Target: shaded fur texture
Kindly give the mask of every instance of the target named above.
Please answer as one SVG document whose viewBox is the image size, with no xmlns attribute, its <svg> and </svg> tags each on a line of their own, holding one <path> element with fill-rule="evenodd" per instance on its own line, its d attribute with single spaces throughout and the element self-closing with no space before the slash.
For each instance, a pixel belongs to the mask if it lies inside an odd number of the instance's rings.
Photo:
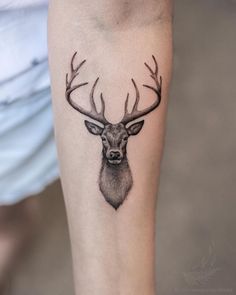
<svg viewBox="0 0 236 295">
<path fill-rule="evenodd" d="M 126 156 L 123 160 L 119 165 L 115 165 L 111 164 L 103 157 L 100 171 L 99 182 L 99 187 L 105 199 L 113 208 L 117 210 L 123 203 L 127 196 L 133 184 L 132 174 Z"/>
<path fill-rule="evenodd" d="M 141 130 L 145 121 L 143 120 L 130 124 L 134 121 L 150 113 L 160 105 L 161 101 L 162 77 L 158 75 L 158 63 L 153 55 L 154 69 L 150 67 L 147 63 L 144 63 L 150 74 L 150 76 L 155 83 L 155 87 L 149 85 L 143 84 L 144 87 L 153 91 L 156 95 L 155 101 L 149 106 L 144 109 L 139 110 L 138 106 L 140 98 L 140 93 L 137 85 L 134 79 L 130 79 L 135 89 L 136 97 L 131 112 L 128 111 L 129 93 L 127 93 L 124 108 L 124 115 L 120 122 L 116 124 L 113 124 L 108 121 L 105 116 L 105 102 L 103 97 L 103 93 L 100 93 L 101 105 L 100 111 L 98 111 L 95 103 L 94 96 L 95 89 L 99 79 L 99 77 L 96 79 L 93 85 L 89 96 L 90 102 L 90 110 L 86 110 L 74 101 L 71 96 L 72 92 L 79 88 L 88 84 L 88 81 L 74 85 L 74 81 L 79 74 L 80 69 L 86 61 L 85 59 L 77 65 L 74 63 L 77 52 L 75 52 L 72 57 L 70 67 L 70 73 L 66 73 L 66 86 L 65 97 L 69 104 L 77 111 L 95 121 L 96 123 L 86 120 L 84 122 L 88 132 L 101 138 L 103 148 L 102 159 L 102 163 L 99 176 L 99 187 L 105 199 L 111 206 L 117 210 L 127 197 L 127 196 L 133 185 L 133 180 L 127 157 L 127 145 L 129 137 L 137 135 Z"/>
</svg>

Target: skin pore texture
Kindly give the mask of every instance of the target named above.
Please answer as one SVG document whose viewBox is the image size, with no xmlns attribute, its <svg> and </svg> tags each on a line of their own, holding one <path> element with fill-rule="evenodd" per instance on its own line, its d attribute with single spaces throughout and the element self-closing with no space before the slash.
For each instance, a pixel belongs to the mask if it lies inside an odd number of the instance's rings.
<svg viewBox="0 0 236 295">
<path fill-rule="evenodd" d="M 49 58 L 52 86 L 53 107 L 55 122 L 55 130 L 63 189 L 70 233 L 72 249 L 75 289 L 76 295 L 156 295 L 155 282 L 155 219 L 158 182 L 163 145 L 168 91 L 171 74 L 172 54 L 171 2 L 162 0 L 130 1 L 100 0 L 51 0 L 49 12 Z M 156 102 L 157 107 L 148 113 L 129 121 L 122 121 L 126 111 L 126 117 L 130 118 L 137 96 L 136 85 L 140 95 L 138 111 L 146 110 Z M 155 72 L 155 64 L 152 54 L 158 64 L 158 82 L 162 75 L 161 103 L 158 104 L 157 93 L 152 89 L 142 86 L 147 85 L 157 89 L 157 85 L 145 63 Z M 72 56 L 75 60 L 72 72 L 80 65 L 79 74 L 70 84 Z M 70 88 L 80 84 L 84 84 L 70 93 Z M 68 72 L 66 84 L 64 78 Z M 126 104 L 128 92 L 130 98 Z"/>
<path fill-rule="evenodd" d="M 62 7 L 64 6 L 73 7 L 77 14 L 78 18 L 82 18 L 86 25 L 95 30 L 107 32 L 125 31 L 131 29 L 152 26 L 158 23 L 168 23 L 172 22 L 172 0 L 101 0 L 98 1 L 94 0 L 69 0 L 65 3 L 61 0 L 55 0 L 55 2 L 59 2 Z"/>
<path fill-rule="evenodd" d="M 153 0 L 149 0 L 147 1 L 143 0 L 125 1 L 107 0 L 104 5 L 102 13 L 107 16 L 103 21 L 98 17 L 96 17 L 96 13 L 94 10 L 94 15 L 91 19 L 95 24 L 99 28 L 105 30 L 123 30 L 134 27 L 140 27 L 152 25 L 156 22 L 163 22 L 168 20 L 169 15 L 164 15 L 165 9 L 164 5 L 167 5 L 165 1 Z M 142 11 L 142 13 L 139 12 Z"/>
</svg>

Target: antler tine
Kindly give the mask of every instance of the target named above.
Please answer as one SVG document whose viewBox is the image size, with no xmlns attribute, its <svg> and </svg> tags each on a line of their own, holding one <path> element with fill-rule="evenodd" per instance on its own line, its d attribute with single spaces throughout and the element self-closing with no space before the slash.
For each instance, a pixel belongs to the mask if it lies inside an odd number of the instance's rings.
<svg viewBox="0 0 236 295">
<path fill-rule="evenodd" d="M 83 82 L 85 83 L 81 83 L 72 87 L 68 88 L 66 91 L 66 95 L 70 95 L 73 91 L 79 88 L 88 84 L 88 82 Z"/>
<path fill-rule="evenodd" d="M 129 93 L 127 93 L 127 95 L 124 108 L 124 114 L 128 114 L 128 107 L 129 97 Z"/>
<path fill-rule="evenodd" d="M 153 60 L 155 65 L 155 75 L 159 74 L 158 73 L 158 65 L 156 59 L 154 55 L 152 55 Z"/>
<path fill-rule="evenodd" d="M 79 70 L 86 61 L 87 60 L 83 60 L 75 69 L 74 66 L 74 60 L 77 53 L 78 52 L 75 52 L 72 57 L 70 67 L 71 65 L 71 76 L 69 80 L 69 75 L 67 72 L 66 77 L 66 87 L 67 89 L 71 88 L 71 86 L 74 80 L 79 74 Z M 81 86 L 86 85 L 83 83 L 81 84 L 79 85 Z M 74 91 L 76 89 L 75 87 Z M 87 81 L 86 83 L 88 84 Z"/>
<path fill-rule="evenodd" d="M 154 56 L 152 56 L 152 57 L 154 61 L 155 67 L 155 71 L 152 70 L 150 66 L 146 63 L 145 64 L 146 68 L 147 67 L 151 74 L 150 75 L 150 76 L 154 81 L 156 85 L 157 89 L 155 89 L 155 88 L 145 84 L 143 86 L 153 90 L 156 92 L 159 91 L 160 93 L 161 89 L 162 83 L 162 78 L 160 75 L 160 83 L 158 80 L 158 65 L 156 60 Z"/>
<path fill-rule="evenodd" d="M 162 79 L 161 75 L 158 80 L 158 65 L 154 55 L 152 56 L 154 63 L 155 68 L 154 70 L 146 63 L 144 63 L 148 70 L 149 70 L 151 78 L 154 80 L 156 87 L 144 84 L 143 86 L 150 89 L 155 92 L 156 96 L 157 96 L 156 99 L 152 105 L 140 111 L 138 109 L 138 105 L 140 97 L 140 94 L 136 83 L 133 78 L 132 81 L 136 92 L 136 97 L 134 105 L 132 110 L 129 114 L 127 110 L 127 105 L 128 103 L 126 98 L 125 107 L 125 111 L 122 121 L 121 119 L 121 123 L 125 124 L 125 125 L 134 120 L 145 115 L 146 115 L 151 112 L 159 106 L 161 101 L 162 80 Z"/>
<path fill-rule="evenodd" d="M 69 80 L 69 75 L 67 72 L 66 77 L 66 97 L 71 95 L 70 94 L 76 89 L 88 84 L 88 82 L 85 82 L 75 85 L 72 87 L 72 84 L 75 78 L 79 75 L 79 71 L 78 71 L 82 65 L 87 61 L 85 60 L 83 60 L 75 70 L 74 67 L 74 60 L 77 53 L 78 52 L 75 52 L 72 57 L 71 62 L 71 69 L 70 78 Z"/>
<path fill-rule="evenodd" d="M 154 62 L 155 68 L 154 72 L 153 69 L 145 62 L 144 64 L 148 69 L 150 72 L 152 77 L 153 76 L 157 76 L 158 74 L 158 65 L 156 59 L 154 55 L 152 55 L 153 60 Z"/>
<path fill-rule="evenodd" d="M 103 93 L 100 94 L 101 106 L 101 113 L 104 117 L 105 111 L 105 102 L 103 97 Z"/>
<path fill-rule="evenodd" d="M 140 98 L 140 95 L 139 90 L 135 81 L 133 80 L 135 79 L 131 79 L 132 82 L 134 86 L 136 92 L 136 96 L 134 105 L 132 111 L 138 110 L 137 109 Z"/>
<path fill-rule="evenodd" d="M 97 108 L 94 99 L 94 94 L 97 84 L 99 80 L 99 76 L 95 81 L 92 87 L 90 94 L 90 100 L 91 108 L 90 117 L 96 120 L 105 125 L 109 123 L 106 119 L 105 116 L 105 103 L 102 92 L 100 95 L 101 105 L 101 111 L 99 112 L 98 113 Z"/>
<path fill-rule="evenodd" d="M 99 76 L 95 81 L 92 87 L 90 94 L 90 102 L 92 110 L 94 110 L 96 113 L 97 111 L 94 99 L 94 92 L 99 79 Z"/>
<path fill-rule="evenodd" d="M 73 55 L 71 61 L 71 72 L 74 72 L 74 64 L 73 66 L 75 57 L 77 54 L 77 50 Z"/>
<path fill-rule="evenodd" d="M 87 60 L 84 60 L 77 66 L 74 65 L 74 61 L 77 53 L 76 51 L 71 58 L 70 69 L 71 69 L 70 78 L 68 72 L 66 75 L 66 90 L 65 95 L 68 102 L 74 109 L 83 114 L 105 125 L 109 123 L 105 118 L 104 114 L 105 110 L 105 103 L 101 93 L 101 102 L 102 106 L 100 114 L 99 112 L 98 114 L 94 99 L 94 92 L 99 79 L 99 78 L 96 79 L 93 85 L 90 93 L 90 97 L 91 111 L 88 111 L 83 108 L 73 101 L 71 97 L 71 93 L 75 90 L 83 86 L 88 84 L 88 82 L 81 83 L 76 85 L 72 86 L 72 84 L 75 78 L 79 75 L 79 71 L 82 66 L 86 61 Z"/>
</svg>

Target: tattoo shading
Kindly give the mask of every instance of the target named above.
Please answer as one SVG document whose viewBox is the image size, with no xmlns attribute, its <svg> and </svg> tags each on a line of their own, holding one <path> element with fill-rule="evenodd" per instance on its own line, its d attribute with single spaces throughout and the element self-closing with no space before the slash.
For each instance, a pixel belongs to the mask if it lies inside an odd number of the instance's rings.
<svg viewBox="0 0 236 295">
<path fill-rule="evenodd" d="M 122 119 L 119 123 L 115 124 L 110 123 L 105 117 L 105 103 L 102 92 L 100 93 L 101 107 L 100 111 L 97 110 L 94 99 L 94 94 L 99 78 L 96 79 L 92 87 L 90 94 L 90 100 L 91 110 L 89 111 L 80 106 L 72 99 L 71 94 L 77 89 L 88 84 L 87 82 L 76 84 L 73 83 L 78 76 L 81 68 L 87 60 L 83 60 L 79 65 L 75 65 L 75 59 L 77 52 L 75 52 L 71 59 L 70 68 L 70 74 L 66 73 L 66 88 L 65 95 L 68 102 L 74 109 L 101 124 L 101 126 L 89 121 L 85 120 L 85 126 L 90 133 L 101 137 L 103 147 L 102 152 L 102 163 L 99 176 L 99 188 L 105 199 L 113 208 L 118 209 L 120 205 L 122 205 L 133 185 L 133 180 L 132 175 L 128 161 L 126 149 L 129 137 L 136 135 L 140 132 L 144 124 L 144 120 L 136 122 L 130 125 L 131 122 L 150 113 L 158 107 L 161 103 L 162 77 L 158 75 L 158 65 L 154 56 L 152 56 L 154 63 L 154 70 L 146 63 L 144 63 L 150 73 L 150 77 L 154 80 L 155 86 L 152 86 L 144 84 L 143 86 L 153 91 L 156 96 L 154 103 L 150 106 L 142 110 L 138 110 L 138 106 L 140 98 L 140 92 L 134 79 L 131 79 L 133 85 L 136 93 L 135 101 L 131 112 L 128 111 L 129 92 L 127 95 L 124 108 L 124 115 Z"/>
</svg>

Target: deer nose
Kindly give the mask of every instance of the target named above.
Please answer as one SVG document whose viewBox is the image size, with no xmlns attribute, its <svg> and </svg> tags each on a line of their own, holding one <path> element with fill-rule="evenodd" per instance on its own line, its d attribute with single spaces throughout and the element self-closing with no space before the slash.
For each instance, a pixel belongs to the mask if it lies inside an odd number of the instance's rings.
<svg viewBox="0 0 236 295">
<path fill-rule="evenodd" d="M 121 157 L 121 153 L 118 151 L 110 151 L 110 155 L 109 153 L 110 159 L 115 160 L 122 158 Z"/>
</svg>

